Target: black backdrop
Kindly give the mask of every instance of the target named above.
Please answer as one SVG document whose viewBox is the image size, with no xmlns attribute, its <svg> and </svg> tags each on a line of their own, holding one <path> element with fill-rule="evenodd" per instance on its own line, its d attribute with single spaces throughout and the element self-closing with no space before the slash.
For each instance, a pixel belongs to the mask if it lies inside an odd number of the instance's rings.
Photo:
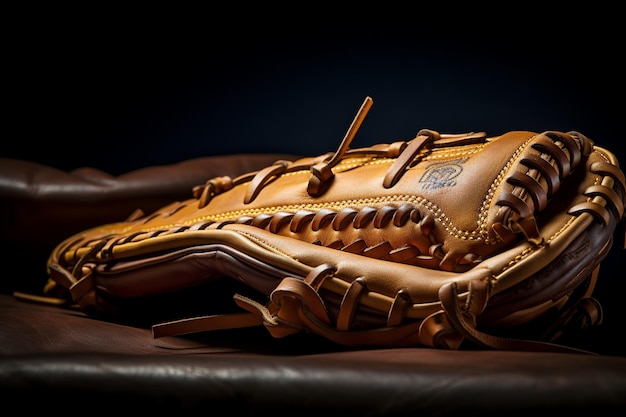
<svg viewBox="0 0 626 417">
<path fill-rule="evenodd" d="M 619 25 L 610 25 L 611 11 L 606 11 L 600 26 L 585 14 L 573 18 L 536 16 L 514 20 L 510 16 L 482 24 L 471 19 L 452 25 L 446 17 L 405 15 L 400 9 L 389 21 L 375 14 L 366 20 L 350 16 L 330 22 L 306 11 L 297 19 L 284 10 L 270 21 L 261 9 L 242 20 L 243 5 L 237 13 L 191 10 L 186 14 L 155 19 L 141 13 L 122 19 L 77 10 L 78 16 L 62 13 L 13 16 L 3 50 L 5 126 L 0 155 L 39 162 L 67 170 L 89 165 L 117 175 L 144 166 L 173 163 L 198 156 L 254 152 L 280 152 L 309 155 L 335 150 L 365 96 L 370 95 L 375 102 L 353 143 L 353 147 L 410 138 L 424 127 L 447 133 L 482 131 L 494 135 L 511 130 L 577 130 L 613 151 L 626 166 L 626 148 L 622 136 L 624 84 L 618 50 L 613 48 L 620 40 Z M 618 326 L 623 315 L 617 294 L 624 293 L 623 269 L 617 264 L 624 251 L 613 250 L 603 267 L 607 282 L 601 289 L 609 300 L 610 322 Z"/>
<path fill-rule="evenodd" d="M 482 27 L 471 19 L 457 26 L 436 20 L 428 24 L 399 10 L 393 19 L 346 20 L 324 21 L 315 16 L 265 18 L 260 15 L 253 21 L 244 21 L 233 15 L 190 11 L 187 16 L 157 20 L 135 15 L 125 20 L 109 17 L 94 22 L 92 14 L 78 18 L 42 15 L 25 17 L 5 40 L 4 59 L 5 137 L 0 155 L 43 162 L 66 170 L 88 165 L 116 174 L 147 165 L 171 163 L 198 156 L 244 152 L 284 152 L 310 155 L 335 150 L 366 94 L 375 102 L 352 146 L 410 138 L 423 127 L 449 133 L 481 130 L 494 135 L 510 130 L 578 130 L 626 159 L 626 149 L 620 135 L 624 83 L 616 52 L 610 46 L 619 41 L 618 29 L 591 30 L 592 23 L 544 18 L 494 21 Z"/>
</svg>

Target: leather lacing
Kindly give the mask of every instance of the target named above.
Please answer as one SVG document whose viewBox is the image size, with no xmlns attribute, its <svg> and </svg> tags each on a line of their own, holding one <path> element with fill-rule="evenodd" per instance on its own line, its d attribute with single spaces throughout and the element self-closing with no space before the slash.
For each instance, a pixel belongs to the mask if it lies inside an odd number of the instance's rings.
<svg viewBox="0 0 626 417">
<path fill-rule="evenodd" d="M 307 191 L 309 195 L 314 197 L 322 195 L 328 188 L 334 177 L 333 168 L 346 157 L 372 156 L 390 158 L 397 158 L 383 178 L 383 187 L 392 188 L 401 178 L 409 165 L 413 162 L 419 153 L 426 149 L 483 142 L 486 138 L 485 132 L 458 134 L 441 134 L 435 131 L 426 129 L 420 130 L 415 138 L 409 141 L 400 141 L 389 144 L 381 144 L 355 149 L 349 147 L 373 102 L 370 97 L 367 96 L 335 153 L 328 153 L 309 160 L 295 161 L 278 160 L 272 165 L 258 171 L 242 175 L 234 179 L 228 176 L 223 176 L 210 179 L 205 184 L 194 187 L 193 192 L 194 197 L 198 199 L 199 208 L 205 207 L 213 197 L 229 190 L 235 186 L 250 182 L 244 200 L 244 204 L 249 204 L 258 196 L 263 187 L 276 177 L 293 172 L 307 170 L 311 172 L 311 176 L 307 185 Z"/>
<path fill-rule="evenodd" d="M 319 240 L 311 241 L 315 245 L 321 245 L 334 249 L 378 259 L 383 259 L 401 263 L 416 265 L 432 268 L 439 268 L 439 264 L 445 254 L 433 231 L 435 226 L 435 216 L 428 212 L 422 214 L 416 205 L 405 203 L 398 207 L 390 205 L 377 208 L 367 206 L 357 210 L 347 207 L 340 210 L 322 209 L 318 211 L 300 210 L 293 212 L 279 212 L 272 214 L 262 213 L 256 216 L 241 216 L 235 219 L 222 221 L 208 220 L 197 222 L 189 226 L 185 225 L 154 230 L 137 232 L 115 238 L 107 237 L 86 243 L 82 246 L 90 249 L 80 257 L 79 265 L 97 254 L 103 259 L 110 258 L 115 246 L 161 236 L 192 231 L 220 229 L 229 224 L 244 224 L 267 230 L 277 235 L 281 229 L 286 228 L 295 234 L 306 228 L 317 231 L 330 226 L 335 232 L 350 228 L 358 229 L 370 226 L 381 229 L 391 226 L 401 228 L 410 223 L 416 226 L 420 233 L 416 234 L 411 245 L 395 248 L 387 240 L 370 246 L 362 237 L 348 242 L 340 239 L 325 244 Z M 471 267 L 480 257 L 473 253 L 467 253 L 456 261 L 458 266 Z"/>
<path fill-rule="evenodd" d="M 590 171 L 596 174 L 604 176 L 602 183 L 591 186 L 585 190 L 584 195 L 590 199 L 574 206 L 569 209 L 568 214 L 577 216 L 584 212 L 592 214 L 596 220 L 601 222 L 604 226 L 608 225 L 611 216 L 608 210 L 612 210 L 615 218 L 620 219 L 624 214 L 624 207 L 626 204 L 626 179 L 624 174 L 618 167 L 607 162 L 595 162 L 590 167 Z M 626 241 L 622 240 L 620 244 L 626 247 Z"/>
<path fill-rule="evenodd" d="M 548 131 L 534 137 L 530 147 L 540 153 L 539 155 L 528 152 L 521 159 L 520 163 L 528 169 L 524 172 L 520 170 L 514 172 L 505 179 L 513 188 L 501 195 L 496 204 L 505 208 L 500 214 L 500 219 L 510 230 L 522 232 L 529 241 L 535 244 L 540 244 L 544 242 L 540 236 L 535 216 L 547 206 L 549 200 L 558 190 L 562 182 L 578 165 L 581 161 L 583 156 L 587 156 L 592 150 L 592 142 L 578 132 L 565 133 Z"/>
<path fill-rule="evenodd" d="M 278 338 L 307 329 L 312 329 L 329 339 L 344 345 L 376 345 L 380 344 L 401 345 L 423 344 L 448 349 L 457 349 L 462 339 L 459 334 L 451 330 L 450 325 L 443 314 L 437 313 L 419 322 L 406 323 L 405 318 L 412 301 L 405 290 L 399 290 L 394 297 L 389 299 L 389 310 L 384 324 L 373 331 L 355 328 L 355 318 L 368 292 L 366 277 L 358 277 L 348 284 L 335 314 L 331 313 L 328 302 L 321 297 L 320 291 L 325 281 L 335 279 L 336 267 L 328 262 L 314 268 L 302 279 L 291 277 L 285 277 L 271 294 L 269 304 L 265 305 L 239 294 L 234 295 L 235 303 L 250 314 L 236 314 L 195 317 L 153 325 L 152 329 L 154 338 L 178 335 L 216 329 L 263 325 L 273 336 Z"/>
</svg>

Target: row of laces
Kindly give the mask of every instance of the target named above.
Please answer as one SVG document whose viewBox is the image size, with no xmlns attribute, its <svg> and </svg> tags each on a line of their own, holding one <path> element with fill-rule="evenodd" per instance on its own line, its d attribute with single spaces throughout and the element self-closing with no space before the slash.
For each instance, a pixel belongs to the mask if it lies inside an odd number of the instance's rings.
<svg viewBox="0 0 626 417">
<path fill-rule="evenodd" d="M 383 180 L 383 188 L 390 188 L 397 184 L 408 168 L 416 159 L 419 154 L 425 149 L 463 144 L 483 142 L 487 136 L 484 132 L 461 134 L 446 134 L 442 135 L 435 131 L 427 129 L 420 130 L 414 139 L 407 141 L 399 141 L 389 144 L 381 144 L 355 149 L 350 149 L 350 145 L 373 103 L 371 97 L 366 97 L 335 153 L 327 153 L 314 158 L 304 159 L 297 161 L 280 160 L 269 166 L 258 171 L 242 175 L 234 179 L 228 176 L 214 177 L 202 185 L 193 188 L 193 196 L 199 200 L 199 208 L 205 207 L 213 197 L 229 190 L 238 185 L 249 182 L 248 188 L 244 198 L 244 204 L 249 204 L 257 197 L 264 186 L 270 182 L 273 178 L 293 172 L 306 170 L 311 172 L 307 187 L 308 194 L 314 198 L 324 194 L 328 189 L 335 175 L 333 168 L 347 157 L 372 157 L 395 158 L 394 163 L 390 167 Z"/>
</svg>

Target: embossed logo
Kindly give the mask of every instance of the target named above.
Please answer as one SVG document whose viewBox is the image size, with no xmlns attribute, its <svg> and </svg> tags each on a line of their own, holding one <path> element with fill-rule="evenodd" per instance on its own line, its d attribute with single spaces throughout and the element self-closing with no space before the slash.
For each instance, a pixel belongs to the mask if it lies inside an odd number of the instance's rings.
<svg viewBox="0 0 626 417">
<path fill-rule="evenodd" d="M 455 178 L 459 176 L 463 169 L 462 164 L 467 161 L 468 157 L 454 160 L 430 164 L 422 176 L 419 181 L 422 185 L 422 189 L 436 189 L 444 187 L 451 187 L 456 185 L 456 181 Z"/>
</svg>

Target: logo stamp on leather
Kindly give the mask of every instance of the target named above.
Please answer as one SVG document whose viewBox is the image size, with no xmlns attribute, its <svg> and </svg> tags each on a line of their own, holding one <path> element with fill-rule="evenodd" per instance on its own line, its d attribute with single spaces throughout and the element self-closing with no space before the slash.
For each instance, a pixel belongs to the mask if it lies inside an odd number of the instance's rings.
<svg viewBox="0 0 626 417">
<path fill-rule="evenodd" d="M 461 158 L 454 160 L 430 164 L 426 169 L 419 181 L 422 185 L 422 189 L 437 189 L 445 187 L 452 187 L 456 185 L 456 180 L 455 178 L 459 176 L 463 170 L 462 164 L 467 161 L 468 158 Z"/>
</svg>

